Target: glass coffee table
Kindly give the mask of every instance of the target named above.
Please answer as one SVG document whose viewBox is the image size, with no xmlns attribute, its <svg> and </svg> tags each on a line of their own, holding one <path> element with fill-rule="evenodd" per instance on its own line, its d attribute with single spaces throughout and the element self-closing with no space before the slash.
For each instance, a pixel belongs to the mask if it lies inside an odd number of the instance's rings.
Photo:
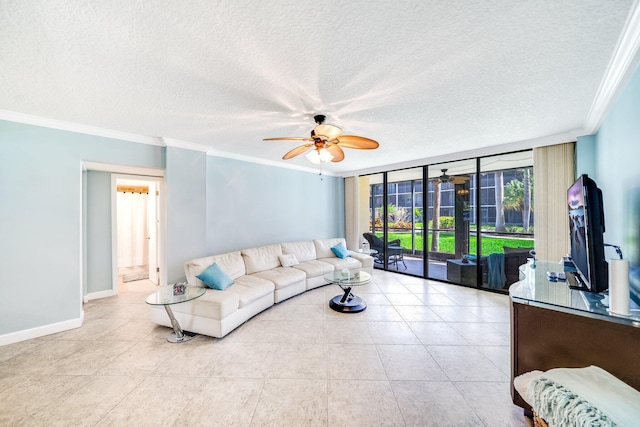
<svg viewBox="0 0 640 427">
<path fill-rule="evenodd" d="M 369 283 L 372 277 L 369 273 L 363 271 L 351 270 L 347 272 L 343 270 L 327 273 L 322 277 L 329 283 L 338 285 L 343 291 L 343 295 L 338 295 L 331 299 L 329 303 L 330 308 L 337 312 L 352 313 L 360 312 L 366 310 L 366 303 L 359 297 L 351 293 L 352 286 L 360 286 Z"/>
<path fill-rule="evenodd" d="M 178 295 L 173 295 L 173 286 L 162 286 L 161 288 L 148 296 L 145 301 L 148 305 L 163 305 L 169 317 L 174 331 L 167 336 L 167 341 L 174 343 L 179 343 L 188 341 L 196 337 L 197 333 L 183 331 L 178 322 L 175 318 L 170 306 L 176 304 L 192 300 L 201 297 L 205 292 L 205 288 L 194 286 L 185 286 L 185 290 L 184 294 Z"/>
</svg>

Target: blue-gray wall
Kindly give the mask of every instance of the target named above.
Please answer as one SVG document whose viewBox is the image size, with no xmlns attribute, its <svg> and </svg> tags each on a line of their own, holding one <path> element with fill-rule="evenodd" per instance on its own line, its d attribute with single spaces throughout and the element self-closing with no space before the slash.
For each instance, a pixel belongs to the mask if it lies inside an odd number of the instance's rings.
<svg viewBox="0 0 640 427">
<path fill-rule="evenodd" d="M 640 68 L 638 68 L 616 101 L 596 134 L 578 139 L 577 173 L 588 173 L 603 191 L 606 229 L 605 242 L 621 246 L 625 257 L 630 259 L 633 266 L 640 267 L 640 94 Z M 606 256 L 612 258 L 616 256 L 613 250 L 607 249 Z"/>
<path fill-rule="evenodd" d="M 167 233 L 166 248 L 168 279 L 170 283 L 179 280 L 184 280 L 184 261 L 195 258 L 209 255 L 206 250 L 207 244 L 206 213 L 207 196 L 206 192 L 207 162 L 207 155 L 201 152 L 171 147 L 167 147 L 166 185 L 167 203 Z"/>
<path fill-rule="evenodd" d="M 344 210 L 344 182 L 343 178 L 300 172 L 228 159 L 209 156 L 207 160 L 207 226 L 209 233 L 207 252 L 220 253 L 279 242 L 297 241 L 318 238 L 345 237 Z"/>
<path fill-rule="evenodd" d="M 10 341 L 4 335 L 80 319 L 83 295 L 104 288 L 93 278 L 105 274 L 112 261 L 103 259 L 111 254 L 111 240 L 106 243 L 106 230 L 92 230 L 91 211 L 97 208 L 103 215 L 110 202 L 110 193 L 103 188 L 109 174 L 82 173 L 82 161 L 161 169 L 165 169 L 166 203 L 165 258 L 168 282 L 184 279 L 183 262 L 191 258 L 270 243 L 325 237 L 344 236 L 344 191 L 342 178 L 324 176 L 323 181 L 315 174 L 208 156 L 201 152 L 171 147 L 167 148 L 0 120 L 0 343 Z M 98 259 L 100 267 L 91 266 Z"/>
<path fill-rule="evenodd" d="M 86 279 L 85 294 L 93 293 L 112 289 L 113 280 L 112 275 L 112 252 L 111 187 L 111 174 L 107 172 L 87 171 L 86 188 L 86 267 Z"/>
<path fill-rule="evenodd" d="M 148 167 L 164 167 L 164 150 L 159 147 L 4 121 L 0 122 L 0 335 L 80 318 L 82 306 L 81 247 L 82 213 L 82 160 Z"/>
</svg>

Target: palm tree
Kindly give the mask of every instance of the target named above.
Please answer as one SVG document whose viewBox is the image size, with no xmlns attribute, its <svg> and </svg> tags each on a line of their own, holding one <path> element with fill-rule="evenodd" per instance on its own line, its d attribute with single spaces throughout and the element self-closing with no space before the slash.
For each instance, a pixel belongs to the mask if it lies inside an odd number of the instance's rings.
<svg viewBox="0 0 640 427">
<path fill-rule="evenodd" d="M 532 209 L 531 196 L 533 183 L 531 179 L 530 172 L 531 172 L 530 168 L 524 169 L 523 184 L 523 196 L 524 200 L 523 205 L 523 226 L 524 232 L 529 232 L 530 218 L 530 213 Z"/>
<path fill-rule="evenodd" d="M 505 232 L 506 230 L 505 224 L 504 205 L 504 185 L 503 172 L 498 170 L 495 174 L 495 197 L 496 215 L 495 230 L 498 232 Z"/>
<path fill-rule="evenodd" d="M 523 181 L 511 180 L 504 188 L 504 208 L 510 210 L 516 210 L 521 212 L 523 221 L 523 230 L 525 233 L 529 232 L 530 226 L 530 214 L 533 209 L 533 204 L 531 200 L 531 190 L 533 186 L 533 180 L 530 174 L 530 169 L 528 168 L 523 171 Z"/>
</svg>

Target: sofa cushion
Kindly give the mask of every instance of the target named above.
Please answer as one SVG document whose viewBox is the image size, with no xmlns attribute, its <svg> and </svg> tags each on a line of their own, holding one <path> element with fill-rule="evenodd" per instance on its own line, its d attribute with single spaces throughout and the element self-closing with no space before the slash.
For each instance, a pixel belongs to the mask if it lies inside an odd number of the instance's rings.
<svg viewBox="0 0 640 427">
<path fill-rule="evenodd" d="M 351 269 L 357 269 L 362 268 L 362 263 L 358 260 L 352 257 L 348 257 L 343 259 L 335 257 L 330 258 L 325 258 L 318 260 L 333 265 L 335 270 L 340 270 L 344 268 Z"/>
<path fill-rule="evenodd" d="M 303 262 L 316 259 L 316 249 L 313 240 L 309 240 L 307 241 L 293 242 L 281 244 L 283 253 L 286 254 L 294 254 L 299 262 Z"/>
<path fill-rule="evenodd" d="M 316 259 L 331 258 L 336 256 L 331 249 L 331 248 L 335 246 L 341 242 L 345 244 L 346 248 L 346 243 L 344 238 L 333 238 L 329 239 L 318 239 L 314 240 L 314 244 L 316 249 Z"/>
<path fill-rule="evenodd" d="M 306 278 L 306 274 L 302 271 L 298 269 L 292 268 L 277 267 L 273 269 L 258 272 L 252 275 L 270 281 L 275 285 L 275 289 L 280 289 L 299 282 L 305 282 Z"/>
<path fill-rule="evenodd" d="M 208 286 L 213 289 L 219 290 L 223 290 L 231 286 L 234 282 L 218 265 L 217 263 L 214 263 L 197 276 L 196 277 L 202 281 Z"/>
<path fill-rule="evenodd" d="M 350 255 L 348 251 L 344 242 L 341 242 L 331 248 L 332 252 L 339 258 L 343 259 L 349 257 Z"/>
<path fill-rule="evenodd" d="M 282 249 L 280 244 L 275 244 L 255 248 L 245 249 L 241 251 L 245 266 L 246 274 L 251 274 L 280 267 L 279 255 L 282 255 Z"/>
<path fill-rule="evenodd" d="M 254 276 L 244 276 L 236 280 L 235 284 L 224 291 L 235 294 L 239 297 L 239 303 L 238 307 L 241 308 L 250 304 L 254 301 L 268 294 L 272 294 L 274 292 L 275 288 L 274 284 L 267 280 Z"/>
<path fill-rule="evenodd" d="M 228 253 L 195 259 L 186 262 L 184 268 L 188 283 L 193 286 L 207 287 L 206 284 L 196 277 L 210 266 L 215 263 L 232 279 L 236 279 L 246 274 L 245 265 L 242 257 L 240 251 L 238 251 Z"/>
<path fill-rule="evenodd" d="M 280 264 L 281 262 L 282 267 L 291 267 L 296 265 L 299 264 L 298 260 L 294 254 L 284 254 L 279 256 Z"/>
<path fill-rule="evenodd" d="M 310 260 L 301 263 L 292 267 L 303 271 L 306 273 L 307 279 L 316 277 L 321 276 L 327 273 L 334 271 L 335 269 L 334 265 L 318 260 Z"/>
</svg>

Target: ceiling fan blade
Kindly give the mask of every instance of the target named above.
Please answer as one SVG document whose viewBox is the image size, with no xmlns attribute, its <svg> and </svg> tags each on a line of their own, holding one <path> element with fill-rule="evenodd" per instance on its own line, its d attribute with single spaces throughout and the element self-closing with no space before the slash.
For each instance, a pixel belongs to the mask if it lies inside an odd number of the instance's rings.
<svg viewBox="0 0 640 427">
<path fill-rule="evenodd" d="M 459 176 L 455 176 L 449 181 L 455 184 L 463 184 L 468 180 L 471 178 L 469 176 L 465 176 L 457 175 Z"/>
<path fill-rule="evenodd" d="M 345 156 L 343 151 L 338 145 L 332 144 L 333 145 L 328 145 L 325 147 L 327 151 L 329 151 L 333 157 L 332 162 L 339 162 L 343 160 Z"/>
<path fill-rule="evenodd" d="M 344 148 L 365 149 L 375 149 L 379 147 L 379 143 L 374 140 L 367 138 L 358 136 L 350 135 L 344 135 L 335 139 L 338 141 L 337 144 Z"/>
<path fill-rule="evenodd" d="M 328 140 L 332 140 L 336 138 L 341 134 L 342 130 L 338 127 L 333 125 L 327 124 L 318 124 L 314 129 L 314 134 L 317 136 L 324 136 Z"/>
<path fill-rule="evenodd" d="M 285 140 L 300 140 L 305 141 L 303 140 L 308 140 L 310 141 L 312 139 L 305 137 L 276 137 L 274 138 L 264 138 L 263 141 Z"/>
<path fill-rule="evenodd" d="M 313 146 L 313 144 L 304 144 L 306 145 L 299 146 L 291 150 L 285 154 L 282 158 L 283 160 L 287 160 L 299 155 L 303 153 Z"/>
</svg>

